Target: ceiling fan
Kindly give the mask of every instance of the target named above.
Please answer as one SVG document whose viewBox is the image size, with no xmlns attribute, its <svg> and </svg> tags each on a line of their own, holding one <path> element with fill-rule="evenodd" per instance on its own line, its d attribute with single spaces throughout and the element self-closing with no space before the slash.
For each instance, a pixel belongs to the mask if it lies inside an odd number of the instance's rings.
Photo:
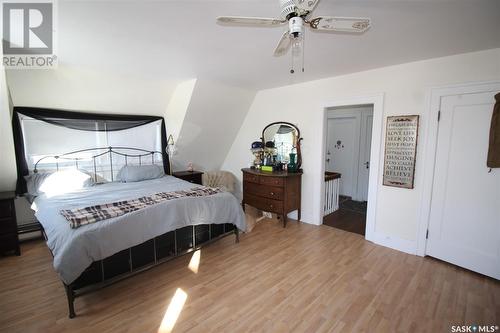
<svg viewBox="0 0 500 333">
<path fill-rule="evenodd" d="M 314 30 L 351 33 L 362 33 L 370 28 L 370 18 L 364 18 L 324 16 L 320 16 L 313 18 L 309 17 L 320 0 L 279 0 L 281 8 L 281 14 L 279 18 L 242 17 L 234 16 L 223 16 L 217 17 L 217 22 L 226 25 L 235 25 L 269 27 L 281 26 L 288 23 L 288 30 L 284 32 L 274 51 L 274 56 L 284 56 L 292 47 L 292 66 L 291 73 L 295 72 L 294 66 L 298 59 L 302 61 L 302 71 L 304 71 L 303 60 L 303 50 L 305 25 Z"/>
</svg>

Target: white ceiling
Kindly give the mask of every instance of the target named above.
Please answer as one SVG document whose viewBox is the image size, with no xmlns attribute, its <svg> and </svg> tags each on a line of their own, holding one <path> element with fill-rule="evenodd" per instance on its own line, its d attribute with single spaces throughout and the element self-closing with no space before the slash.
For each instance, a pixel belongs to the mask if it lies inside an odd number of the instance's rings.
<svg viewBox="0 0 500 333">
<path fill-rule="evenodd" d="M 249 89 L 259 89 L 295 83 L 289 73 L 290 57 L 275 58 L 271 55 L 284 28 L 229 27 L 217 25 L 214 18 L 220 15 L 239 15 L 273 17 L 279 14 L 278 0 L 249 0 L 113 1 L 59 1 L 59 62 L 62 66 L 87 68 L 147 79 L 178 81 L 195 77 L 215 80 Z M 467 1 L 441 0 L 406 0 L 392 1 L 354 0 L 346 1 L 322 0 L 315 11 L 315 15 L 359 16 L 372 18 L 372 28 L 363 35 L 325 33 L 306 31 L 305 76 L 299 80 L 309 80 L 349 73 L 395 64 L 485 49 L 500 47 L 500 0 L 473 0 Z M 30 73 L 19 74 L 28 79 Z"/>
</svg>

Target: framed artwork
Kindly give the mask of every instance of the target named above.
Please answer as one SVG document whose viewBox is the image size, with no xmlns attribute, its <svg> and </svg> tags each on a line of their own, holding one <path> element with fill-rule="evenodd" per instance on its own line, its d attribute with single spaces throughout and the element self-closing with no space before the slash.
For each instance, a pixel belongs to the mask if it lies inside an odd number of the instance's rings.
<svg viewBox="0 0 500 333">
<path fill-rule="evenodd" d="M 416 152 L 418 136 L 419 116 L 417 115 L 391 116 L 387 117 L 383 177 L 383 185 L 410 189 L 414 189 L 414 180 L 416 157 Z"/>
</svg>

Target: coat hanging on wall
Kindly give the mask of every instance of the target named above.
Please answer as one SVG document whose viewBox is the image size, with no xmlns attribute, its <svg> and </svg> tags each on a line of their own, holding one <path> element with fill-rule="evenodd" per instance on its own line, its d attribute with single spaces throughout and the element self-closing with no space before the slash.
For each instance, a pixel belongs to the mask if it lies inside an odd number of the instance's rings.
<svg viewBox="0 0 500 333">
<path fill-rule="evenodd" d="M 500 93 L 495 95 L 496 103 L 494 107 L 491 123 L 489 141 L 489 147 L 487 161 L 487 167 L 492 168 L 500 168 Z"/>
</svg>

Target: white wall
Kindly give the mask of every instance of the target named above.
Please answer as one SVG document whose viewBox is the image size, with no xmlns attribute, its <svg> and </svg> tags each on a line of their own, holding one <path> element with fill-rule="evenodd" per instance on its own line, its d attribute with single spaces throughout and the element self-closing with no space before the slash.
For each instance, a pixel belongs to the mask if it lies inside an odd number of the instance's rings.
<svg viewBox="0 0 500 333">
<path fill-rule="evenodd" d="M 54 70 L 11 70 L 7 72 L 8 82 L 11 90 L 14 106 L 22 106 L 43 107 L 76 111 L 82 111 L 123 114 L 139 114 L 163 116 L 173 92 L 179 82 L 166 80 L 150 79 L 138 76 L 125 75 L 121 73 L 102 70 L 83 66 L 72 66 L 61 64 Z"/>
<path fill-rule="evenodd" d="M 17 173 L 15 162 L 15 156 L 11 120 L 11 115 L 9 105 L 9 99 L 8 88 L 4 69 L 0 67 L 0 191 L 5 191 L 14 190 L 15 188 Z"/>
<path fill-rule="evenodd" d="M 234 87 L 208 80 L 197 79 L 186 114 L 178 137 L 176 139 L 176 152 L 172 157 L 173 170 L 185 170 L 188 162 L 192 162 L 195 169 L 208 171 L 219 170 L 234 140 L 255 96 L 255 91 Z"/>
<path fill-rule="evenodd" d="M 248 166 L 251 160 L 249 149 L 250 143 L 259 137 L 264 126 L 273 121 L 287 121 L 297 124 L 304 139 L 302 148 L 304 173 L 302 187 L 302 221 L 314 224 L 322 224 L 322 214 L 319 203 L 321 198 L 320 185 L 323 178 L 321 171 L 324 129 L 324 109 L 336 101 L 354 97 L 384 93 L 384 118 L 389 115 L 416 114 L 421 115 L 414 189 L 410 190 L 381 186 L 382 168 L 379 172 L 377 202 L 375 217 L 375 232 L 404 243 L 412 247 L 417 237 L 417 222 L 420 214 L 419 209 L 422 198 L 422 177 L 423 165 L 430 162 L 423 159 L 429 121 L 437 121 L 430 118 L 427 97 L 430 86 L 453 84 L 476 81 L 500 80 L 500 49 L 482 51 L 404 64 L 294 85 L 259 91 L 251 107 L 224 163 L 223 168 L 231 171 L 241 179 L 240 168 Z M 383 159 L 383 148 L 378 158 Z"/>
<path fill-rule="evenodd" d="M 172 135 L 175 141 L 179 137 L 180 133 L 186 114 L 188 110 L 194 89 L 196 85 L 197 79 L 192 79 L 181 83 L 177 86 L 170 100 L 164 117 L 166 122 L 166 130 L 169 136 Z"/>
</svg>

